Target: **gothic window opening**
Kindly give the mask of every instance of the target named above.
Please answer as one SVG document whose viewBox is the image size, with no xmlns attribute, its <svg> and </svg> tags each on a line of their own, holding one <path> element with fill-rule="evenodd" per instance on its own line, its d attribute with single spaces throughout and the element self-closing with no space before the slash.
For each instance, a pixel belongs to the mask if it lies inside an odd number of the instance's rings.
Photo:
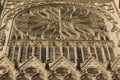
<svg viewBox="0 0 120 80">
<path fill-rule="evenodd" d="M 88 48 L 84 47 L 83 48 L 84 60 L 85 62 L 89 57 Z"/>
<path fill-rule="evenodd" d="M 46 62 L 46 49 L 47 48 L 43 47 L 41 49 L 41 62 L 44 63 Z"/>
<path fill-rule="evenodd" d="M 17 59 L 19 50 L 19 47 L 17 46 L 15 47 L 14 58 Z"/>
<path fill-rule="evenodd" d="M 36 46 L 35 47 L 35 57 L 40 60 L 40 47 Z"/>
<path fill-rule="evenodd" d="M 30 46 L 28 46 L 28 47 L 27 51 L 28 49 L 27 54 L 27 59 L 31 58 L 29 57 L 32 56 L 32 47 Z"/>
<path fill-rule="evenodd" d="M 21 35 L 18 35 L 17 38 L 17 40 L 21 40 Z"/>
<path fill-rule="evenodd" d="M 49 56 L 50 62 L 53 62 L 55 57 L 55 47 L 49 47 Z"/>
<path fill-rule="evenodd" d="M 77 55 L 80 62 L 81 64 L 83 61 L 82 52 L 80 47 L 77 47 Z"/>
<path fill-rule="evenodd" d="M 89 77 L 90 76 L 86 74 L 82 76 L 80 80 L 93 80 Z"/>
<path fill-rule="evenodd" d="M 95 49 L 93 47 L 90 47 L 90 50 L 92 55 L 96 60 L 96 56 Z"/>
<path fill-rule="evenodd" d="M 106 36 L 106 40 L 109 40 L 109 38 L 110 37 Z"/>
<path fill-rule="evenodd" d="M 97 47 L 96 49 L 98 57 L 98 60 L 101 62 L 103 62 L 103 60 L 101 48 Z"/>
<path fill-rule="evenodd" d="M 115 56 L 114 55 L 113 48 L 109 47 L 108 48 L 111 59 L 114 59 Z"/>
<path fill-rule="evenodd" d="M 55 47 L 55 59 L 57 60 L 60 56 L 60 48 L 59 47 Z"/>
<path fill-rule="evenodd" d="M 27 75 L 23 73 L 19 75 L 16 77 L 16 80 L 29 80 Z"/>
<path fill-rule="evenodd" d="M 116 74 L 112 76 L 112 80 L 120 80 L 120 75 L 118 74 Z"/>
<path fill-rule="evenodd" d="M 25 72 L 29 74 L 31 76 L 32 76 L 37 73 L 37 69 L 32 67 L 25 69 Z"/>
<path fill-rule="evenodd" d="M 102 74 L 101 74 L 97 76 L 96 79 L 97 80 L 108 80 L 106 76 Z"/>
<path fill-rule="evenodd" d="M 27 59 L 25 59 L 26 57 L 26 47 L 24 46 L 22 46 L 21 51 L 20 59 L 20 63 L 21 63 Z"/>
<path fill-rule="evenodd" d="M 57 70 L 56 68 L 56 73 L 60 74 L 62 76 L 66 76 L 64 75 L 68 74 L 68 69 L 64 68 L 58 68 Z"/>
<path fill-rule="evenodd" d="M 9 49 L 8 56 L 11 61 L 13 58 L 14 51 L 14 47 L 11 47 L 10 45 Z"/>
<path fill-rule="evenodd" d="M 110 60 L 108 51 L 106 47 L 104 47 L 104 51 L 106 59 L 106 60 Z"/>
<path fill-rule="evenodd" d="M 75 61 L 75 57 L 74 53 L 75 55 L 74 48 L 75 47 L 70 47 L 69 50 L 69 57 L 70 61 L 74 63 Z"/>
<path fill-rule="evenodd" d="M 41 73 L 38 73 L 34 75 L 31 79 L 32 80 L 45 80 L 41 77 L 43 76 L 39 74 Z"/>
<path fill-rule="evenodd" d="M 16 36 L 14 35 L 12 35 L 11 40 L 16 40 Z"/>
<path fill-rule="evenodd" d="M 87 72 L 92 75 L 95 76 L 99 74 L 99 69 L 95 68 L 91 68 L 87 69 Z"/>
<path fill-rule="evenodd" d="M 64 78 L 64 80 L 77 80 L 75 76 L 74 75 L 70 73 L 71 74 L 66 75 Z"/>
<path fill-rule="evenodd" d="M 64 46 L 63 49 L 63 56 L 68 59 L 68 48 Z"/>
<path fill-rule="evenodd" d="M 49 80 L 61 80 L 59 79 L 58 79 L 57 75 L 53 74 L 49 76 L 48 79 Z"/>
</svg>

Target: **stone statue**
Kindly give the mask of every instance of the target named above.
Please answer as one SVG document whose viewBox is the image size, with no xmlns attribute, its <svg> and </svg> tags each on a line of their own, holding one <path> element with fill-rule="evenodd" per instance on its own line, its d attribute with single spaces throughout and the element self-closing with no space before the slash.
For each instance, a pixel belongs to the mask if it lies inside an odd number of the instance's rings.
<svg viewBox="0 0 120 80">
<path fill-rule="evenodd" d="M 77 61 L 76 70 L 81 71 L 81 68 L 79 59 L 77 59 Z"/>
<path fill-rule="evenodd" d="M 48 71 L 50 71 L 49 62 L 50 64 L 50 59 L 48 59 L 45 65 L 45 69 Z"/>
<path fill-rule="evenodd" d="M 106 70 L 107 68 L 107 71 L 112 71 L 111 66 L 111 61 L 108 61 L 107 66 Z"/>
<path fill-rule="evenodd" d="M 18 63 L 16 59 L 14 59 L 14 66 L 17 71 L 19 71 L 19 68 Z"/>
</svg>

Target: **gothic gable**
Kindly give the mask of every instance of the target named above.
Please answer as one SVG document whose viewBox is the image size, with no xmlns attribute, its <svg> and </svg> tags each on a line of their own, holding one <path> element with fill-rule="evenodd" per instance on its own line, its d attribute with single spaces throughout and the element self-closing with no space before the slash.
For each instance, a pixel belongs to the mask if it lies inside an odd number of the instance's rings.
<svg viewBox="0 0 120 80">
<path fill-rule="evenodd" d="M 19 69 L 24 70 L 28 68 L 33 68 L 37 69 L 38 73 L 40 71 L 41 72 L 45 72 L 45 70 L 43 64 L 41 64 L 41 62 L 35 57 L 33 56 L 30 58 L 19 67 L 21 68 Z"/>
<path fill-rule="evenodd" d="M 53 70 L 56 70 L 60 68 L 65 68 L 70 70 L 70 72 L 74 73 L 72 71 L 76 72 L 76 70 L 75 65 L 74 65 L 64 57 L 63 56 L 61 57 L 52 65 L 51 66 L 50 68 Z"/>
</svg>

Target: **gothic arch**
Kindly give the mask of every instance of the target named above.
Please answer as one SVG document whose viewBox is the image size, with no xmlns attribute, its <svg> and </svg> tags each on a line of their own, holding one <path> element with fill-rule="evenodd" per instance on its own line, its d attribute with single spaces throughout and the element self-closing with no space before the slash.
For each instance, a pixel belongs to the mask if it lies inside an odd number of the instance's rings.
<svg viewBox="0 0 120 80">
<path fill-rule="evenodd" d="M 39 73 L 35 74 L 34 76 L 32 76 L 31 80 L 44 80 L 43 76 Z"/>
<path fill-rule="evenodd" d="M 54 73 L 48 76 L 48 80 L 60 80 L 58 76 L 59 75 L 57 75 Z"/>
<path fill-rule="evenodd" d="M 0 80 L 13 80 L 13 78 L 12 78 L 10 73 L 7 73 L 3 74 L 0 78 Z"/>
<path fill-rule="evenodd" d="M 64 76 L 68 74 L 68 69 L 63 67 L 58 68 L 56 69 L 56 73 L 61 74 L 59 75 Z"/>
<path fill-rule="evenodd" d="M 80 78 L 80 80 L 92 80 L 92 77 L 88 74 L 83 74 Z"/>
<path fill-rule="evenodd" d="M 96 80 L 109 80 L 107 76 L 103 74 L 99 74 L 96 78 Z"/>
<path fill-rule="evenodd" d="M 120 74 L 115 74 L 112 76 L 112 80 L 120 80 Z"/>
<path fill-rule="evenodd" d="M 71 73 L 67 75 L 64 77 L 64 80 L 77 80 L 75 75 L 74 75 Z"/>
<path fill-rule="evenodd" d="M 20 74 L 16 77 L 16 80 L 29 80 L 28 76 L 29 77 L 26 73 L 22 73 Z"/>
</svg>

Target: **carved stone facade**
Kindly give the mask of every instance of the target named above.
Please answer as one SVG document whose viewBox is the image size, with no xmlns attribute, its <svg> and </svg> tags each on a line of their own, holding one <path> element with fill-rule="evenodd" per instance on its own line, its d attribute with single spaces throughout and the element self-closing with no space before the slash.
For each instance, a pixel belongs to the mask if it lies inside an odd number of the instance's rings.
<svg viewBox="0 0 120 80">
<path fill-rule="evenodd" d="M 0 80 L 120 80 L 120 22 L 120 17 L 118 5 L 114 0 L 22 0 L 24 1 L 18 0 L 11 0 L 7 1 L 5 0 L 1 0 L 1 5 L 0 30 Z"/>
</svg>

